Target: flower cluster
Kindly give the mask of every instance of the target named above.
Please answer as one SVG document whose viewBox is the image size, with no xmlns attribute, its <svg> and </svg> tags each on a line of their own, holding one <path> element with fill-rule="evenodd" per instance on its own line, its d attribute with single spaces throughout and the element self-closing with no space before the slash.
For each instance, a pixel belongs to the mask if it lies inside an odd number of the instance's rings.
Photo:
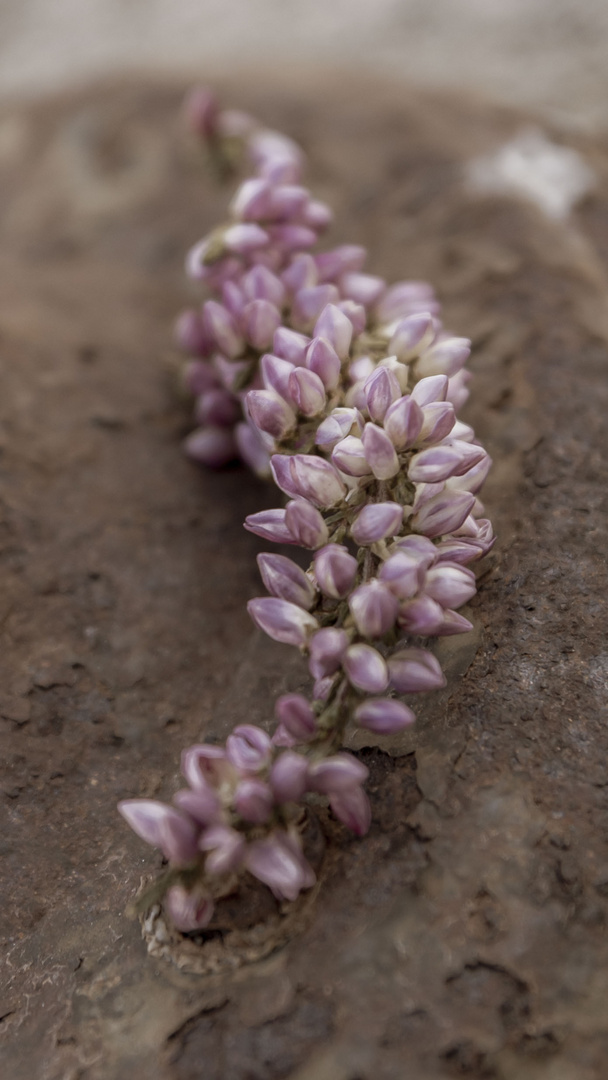
<svg viewBox="0 0 608 1080">
<path fill-rule="evenodd" d="M 313 761 L 288 749 L 278 749 L 262 729 L 253 725 L 239 725 L 227 739 L 225 748 L 205 744 L 192 746 L 182 754 L 182 773 L 189 786 L 175 793 L 172 805 L 145 799 L 125 800 L 118 805 L 122 815 L 141 838 L 159 848 L 175 869 L 182 869 L 187 886 L 178 879 L 168 889 L 164 904 L 177 928 L 186 932 L 207 926 L 214 909 L 212 891 L 236 873 L 245 869 L 269 887 L 279 900 L 295 900 L 300 891 L 315 883 L 315 874 L 304 855 L 297 825 L 299 803 L 307 792 L 327 795 L 335 814 L 359 835 L 365 832 L 370 822 L 369 804 L 361 786 L 367 775 L 367 769 L 351 755 L 339 753 Z M 297 695 L 286 695 L 277 705 L 287 715 L 297 716 L 299 724 L 314 723 L 305 699 L 297 701 Z"/>
<path fill-rule="evenodd" d="M 471 428 L 455 415 L 467 398 L 469 341 L 445 332 L 431 286 L 414 280 L 390 285 L 363 270 L 366 250 L 354 245 L 315 250 L 332 214 L 302 186 L 303 153 L 288 137 L 266 130 L 245 114 L 220 110 L 213 95 L 197 90 L 188 102 L 190 120 L 222 168 L 247 161 L 253 175 L 239 186 L 230 206 L 230 220 L 196 245 L 187 259 L 188 272 L 212 293 L 200 310 L 185 311 L 177 323 L 177 340 L 192 356 L 185 378 L 196 399 L 197 428 L 185 441 L 188 454 L 201 463 L 219 467 L 239 454 L 258 475 L 269 475 L 287 498 L 285 505 L 248 516 L 245 527 L 262 538 L 315 552 L 308 570 L 280 554 L 261 554 L 257 560 L 268 595 L 249 601 L 251 619 L 273 639 L 296 647 L 306 656 L 313 683 L 311 697 L 288 693 L 277 701 L 274 738 L 251 726 L 237 728 L 222 748 L 202 745 L 185 751 L 182 770 L 191 788 L 176 795 L 173 808 L 149 800 L 128 800 L 120 810 L 140 836 L 159 847 L 174 866 L 186 868 L 182 881 L 172 886 L 165 901 L 175 924 L 184 930 L 206 924 L 213 906 L 205 881 L 246 868 L 282 898 L 292 899 L 315 878 L 304 857 L 296 823 L 298 808 L 308 792 L 327 795 L 334 814 L 360 836 L 370 826 L 369 804 L 361 786 L 366 772 L 354 756 L 339 751 L 349 722 L 379 734 L 395 733 L 414 722 L 414 711 L 396 696 L 441 688 L 446 680 L 427 639 L 469 631 L 472 624 L 457 611 L 476 593 L 475 575 L 468 565 L 490 551 L 494 537 L 478 495 L 492 462 Z"/>
</svg>

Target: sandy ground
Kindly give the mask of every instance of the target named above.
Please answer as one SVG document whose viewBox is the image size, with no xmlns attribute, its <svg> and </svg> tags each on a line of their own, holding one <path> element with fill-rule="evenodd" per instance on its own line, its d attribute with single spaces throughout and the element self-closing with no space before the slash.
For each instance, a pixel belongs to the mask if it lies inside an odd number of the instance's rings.
<svg viewBox="0 0 608 1080">
<path fill-rule="evenodd" d="M 141 69 L 153 73 L 181 71 L 208 76 L 253 64 L 268 70 L 315 64 L 352 70 L 357 67 L 396 78 L 408 78 L 429 85 L 470 89 L 497 100 L 545 109 L 576 125 L 605 126 L 608 91 L 608 4 L 601 0 L 329 0 L 129 0 L 0 0 L 0 93 L 30 92 L 77 83 L 96 75 Z"/>
</svg>

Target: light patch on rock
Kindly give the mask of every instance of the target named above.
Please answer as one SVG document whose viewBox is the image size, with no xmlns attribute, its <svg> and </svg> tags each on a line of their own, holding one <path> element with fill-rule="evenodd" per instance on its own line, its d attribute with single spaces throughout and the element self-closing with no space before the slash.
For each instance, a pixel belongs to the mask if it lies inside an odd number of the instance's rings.
<svg viewBox="0 0 608 1080">
<path fill-rule="evenodd" d="M 595 175 L 578 151 L 553 143 L 539 128 L 525 128 L 490 155 L 475 159 L 467 165 L 466 179 L 468 187 L 477 194 L 506 194 L 522 197 L 534 203 L 550 218 L 561 220 L 567 218 L 573 206 L 595 186 Z"/>
</svg>

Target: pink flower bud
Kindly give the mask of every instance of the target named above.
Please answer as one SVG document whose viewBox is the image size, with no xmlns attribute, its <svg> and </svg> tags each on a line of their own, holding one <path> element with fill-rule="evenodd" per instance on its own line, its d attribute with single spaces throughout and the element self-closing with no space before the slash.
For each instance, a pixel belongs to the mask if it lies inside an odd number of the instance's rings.
<svg viewBox="0 0 608 1080">
<path fill-rule="evenodd" d="M 208 893 L 196 888 L 188 892 L 183 886 L 175 884 L 167 891 L 162 904 L 177 930 L 185 933 L 201 929 L 209 923 L 214 911 L 214 903 Z"/>
<path fill-rule="evenodd" d="M 251 724 L 245 724 L 236 727 L 226 741 L 226 757 L 238 770 L 246 772 L 255 772 L 265 767 L 269 762 L 271 750 L 271 742 L 269 737 L 263 729 Z"/>
<path fill-rule="evenodd" d="M 351 300 L 341 300 L 336 305 L 337 309 L 345 315 L 352 324 L 354 335 L 356 337 L 363 333 L 367 324 L 367 313 L 363 305 L 358 304 Z"/>
<path fill-rule="evenodd" d="M 366 249 L 358 245 L 342 245 L 330 251 L 321 253 L 315 256 L 320 281 L 333 281 L 339 278 L 346 272 L 355 272 L 361 269 L 367 256 Z"/>
<path fill-rule="evenodd" d="M 416 441 L 419 445 L 433 445 L 440 442 L 449 435 L 454 425 L 455 417 L 453 406 L 447 402 L 434 402 L 422 408 L 423 420 L 422 428 Z"/>
<path fill-rule="evenodd" d="M 477 538 L 478 532 L 477 520 L 472 515 L 476 509 L 477 499 L 475 502 L 470 513 L 461 525 L 453 530 L 455 535 L 459 537 L 468 537 L 474 540 Z M 450 491 L 446 483 L 445 487 L 446 491 Z"/>
<path fill-rule="evenodd" d="M 311 632 L 318 628 L 317 620 L 311 615 L 296 605 L 287 601 L 273 597 L 254 598 L 248 602 L 247 607 L 250 615 L 255 624 L 274 640 L 299 647 L 304 646 Z"/>
<path fill-rule="evenodd" d="M 262 824 L 268 820 L 271 814 L 274 802 L 272 792 L 266 783 L 256 778 L 245 778 L 238 783 L 234 796 L 234 807 L 236 811 L 244 820 L 253 824 Z"/>
<path fill-rule="evenodd" d="M 345 406 L 359 410 L 366 410 L 367 406 L 364 389 L 364 380 L 359 380 L 351 385 L 347 391 L 344 400 Z"/>
<path fill-rule="evenodd" d="M 343 665 L 348 678 L 353 686 L 367 693 L 373 694 L 382 693 L 388 685 L 388 668 L 382 656 L 372 647 L 361 642 L 350 646 L 345 655 Z"/>
<path fill-rule="evenodd" d="M 425 593 L 438 602 L 445 608 L 458 608 L 468 601 L 476 592 L 475 574 L 463 566 L 451 565 L 447 563 L 442 563 L 430 569 L 427 573 L 424 588 Z"/>
<path fill-rule="evenodd" d="M 394 284 L 388 288 L 377 304 L 375 315 L 379 324 L 391 324 L 408 316 L 412 310 L 412 305 L 424 304 L 431 305 L 434 301 L 434 292 L 431 286 L 425 282 L 405 281 Z M 431 310 L 429 305 L 426 310 Z"/>
<path fill-rule="evenodd" d="M 273 353 L 277 356 L 288 361 L 297 366 L 304 366 L 306 353 L 310 343 L 310 338 L 302 334 L 296 332 L 286 327 L 280 326 L 275 333 L 273 341 Z"/>
<path fill-rule="evenodd" d="M 388 368 L 384 366 L 378 366 L 367 379 L 364 385 L 364 389 L 368 411 L 372 419 L 378 423 L 382 422 L 390 406 L 397 400 L 402 398 L 402 393 L 400 385 L 394 373 Z"/>
<path fill-rule="evenodd" d="M 310 789 L 318 793 L 327 795 L 348 790 L 360 785 L 367 779 L 369 772 L 366 766 L 351 754 L 346 752 L 341 752 L 310 764 L 309 769 L 309 781 Z"/>
<path fill-rule="evenodd" d="M 351 535 L 356 544 L 360 546 L 370 545 L 389 536 L 396 536 L 401 527 L 403 516 L 403 507 L 392 501 L 365 505 L 355 520 L 351 529 Z"/>
<path fill-rule="evenodd" d="M 421 432 L 423 423 L 423 412 L 412 396 L 403 396 L 390 405 L 385 415 L 383 425 L 386 432 L 396 449 L 401 451 L 413 446 Z"/>
<path fill-rule="evenodd" d="M 349 598 L 349 607 L 355 621 L 358 630 L 361 635 L 368 638 L 381 638 L 393 628 L 397 617 L 399 606 L 397 598 L 386 585 L 377 580 L 373 580 L 358 587 Z"/>
<path fill-rule="evenodd" d="M 416 369 L 418 377 L 422 378 L 439 374 L 444 374 L 450 377 L 456 374 L 464 365 L 470 353 L 470 343 L 469 339 L 453 337 L 445 339 L 436 343 L 425 351 L 417 362 Z"/>
<path fill-rule="evenodd" d="M 198 86 L 192 89 L 186 97 L 183 108 L 187 125 L 193 133 L 205 139 L 213 138 L 217 133 L 217 126 L 220 110 L 216 95 L 206 87 Z"/>
<path fill-rule="evenodd" d="M 222 427 L 232 427 L 242 414 L 239 402 L 230 392 L 222 388 L 214 388 L 198 396 L 195 408 L 195 419 L 198 424 Z"/>
<path fill-rule="evenodd" d="M 291 470 L 291 455 L 280 455 L 274 454 L 270 459 L 270 464 L 272 476 L 275 482 L 280 489 L 291 497 L 294 498 L 298 496 L 299 492 Z"/>
<path fill-rule="evenodd" d="M 266 540 L 283 544 L 291 544 L 298 543 L 297 538 L 293 536 L 286 522 L 286 509 L 277 509 L 263 511 L 248 516 L 245 520 L 244 525 L 245 529 Z"/>
<path fill-rule="evenodd" d="M 281 183 L 271 187 L 269 215 L 273 221 L 286 222 L 300 217 L 309 197 L 307 189 L 299 185 L 288 183 Z"/>
<path fill-rule="evenodd" d="M 402 604 L 399 615 L 399 625 L 413 635 L 427 637 L 439 634 L 444 623 L 444 612 L 440 605 L 429 597 L 424 594 Z"/>
<path fill-rule="evenodd" d="M 244 349 L 244 342 L 233 318 L 223 305 L 209 299 L 203 306 L 203 324 L 205 332 L 216 344 L 220 351 L 228 357 L 234 359 L 241 355 Z"/>
<path fill-rule="evenodd" d="M 217 819 L 221 811 L 220 802 L 215 792 L 208 786 L 200 786 L 197 790 L 185 789 L 179 791 L 174 795 L 173 800 L 178 809 L 189 816 L 198 824 L 202 826 L 209 825 Z"/>
<path fill-rule="evenodd" d="M 353 334 L 353 325 L 349 318 L 334 304 L 329 303 L 323 310 L 315 324 L 313 336 L 326 338 L 341 360 L 345 360 L 348 355 Z"/>
<path fill-rule="evenodd" d="M 492 525 L 490 521 L 486 519 L 477 519 L 476 523 L 477 529 L 477 533 L 475 539 L 475 544 L 481 544 L 483 548 L 483 553 L 486 554 L 491 550 L 495 542 Z"/>
<path fill-rule="evenodd" d="M 252 133 L 248 141 L 248 149 L 251 159 L 262 176 L 269 178 L 274 183 L 294 183 L 298 181 L 303 163 L 303 154 L 297 144 L 286 136 L 282 134 L 269 129 L 259 129 Z"/>
<path fill-rule="evenodd" d="M 268 478 L 270 474 L 270 461 L 268 453 L 261 440 L 259 432 L 248 423 L 239 423 L 234 430 L 237 447 L 243 461 L 256 475 L 264 479 Z"/>
<path fill-rule="evenodd" d="M 309 644 L 310 661 L 309 666 L 310 671 L 315 679 L 324 678 L 329 675 L 333 675 L 341 666 L 343 656 L 349 643 L 348 635 L 344 630 L 333 627 L 326 627 L 316 632 L 311 638 Z"/>
<path fill-rule="evenodd" d="M 211 426 L 194 430 L 183 442 L 183 447 L 187 456 L 198 463 L 214 468 L 219 468 L 231 461 L 237 456 L 237 447 L 232 431 L 224 427 Z"/>
<path fill-rule="evenodd" d="M 285 522 L 294 541 L 303 547 L 312 550 L 322 547 L 327 543 L 329 536 L 327 526 L 319 511 L 310 503 L 304 499 L 299 498 L 288 503 L 285 513 Z"/>
<path fill-rule="evenodd" d="M 235 255 L 244 256 L 267 246 L 270 240 L 269 233 L 255 224 L 244 223 L 229 226 L 224 233 L 222 238 L 225 249 Z"/>
<path fill-rule="evenodd" d="M 318 275 L 315 261 L 312 255 L 305 253 L 301 253 L 292 257 L 287 269 L 283 271 L 282 277 L 282 281 L 286 289 L 292 294 L 297 293 L 300 289 L 312 287 L 318 284 Z"/>
<path fill-rule="evenodd" d="M 365 355 L 358 356 L 349 361 L 348 366 L 348 373 L 351 383 L 365 383 L 370 374 L 375 370 L 376 364 L 370 356 Z"/>
<path fill-rule="evenodd" d="M 165 807 L 165 813 L 158 819 L 158 845 L 167 859 L 175 865 L 186 865 L 196 857 L 198 839 L 200 827 L 189 818 L 170 807 Z"/>
<path fill-rule="evenodd" d="M 266 267 L 262 265 L 255 265 L 241 278 L 241 288 L 246 301 L 267 300 L 280 310 L 285 300 L 285 288 L 281 280 Z"/>
<path fill-rule="evenodd" d="M 367 796 L 361 787 L 354 787 L 345 791 L 332 794 L 330 800 L 330 807 L 337 818 L 357 836 L 361 837 L 368 832 L 371 822 L 371 808 Z"/>
<path fill-rule="evenodd" d="M 300 413 L 307 417 L 312 417 L 317 415 L 324 409 L 326 402 L 325 388 L 320 378 L 312 371 L 302 367 L 296 367 L 289 376 L 288 387 L 290 398 L 296 405 Z"/>
<path fill-rule="evenodd" d="M 309 702 L 302 694 L 292 694 L 280 695 L 275 704 L 275 714 L 277 719 L 297 742 L 307 742 L 315 735 L 317 725 L 315 715 Z"/>
<path fill-rule="evenodd" d="M 464 472 L 456 475 L 448 486 L 468 491 L 473 494 L 477 494 L 483 485 L 491 467 L 492 460 L 486 452 L 480 447 L 473 447 L 481 453 L 477 462 Z M 458 445 L 465 445 L 459 442 Z"/>
<path fill-rule="evenodd" d="M 289 252 L 308 249 L 315 245 L 317 241 L 317 236 L 315 232 L 303 225 L 291 224 L 270 225 L 268 232 L 272 243 L 285 251 Z"/>
<path fill-rule="evenodd" d="M 446 484 L 442 482 L 438 483 L 419 483 L 415 485 L 415 491 L 412 509 L 415 514 L 435 496 L 446 492 Z"/>
<path fill-rule="evenodd" d="M 286 748 L 290 749 L 296 745 L 298 740 L 293 737 L 282 724 L 279 724 L 275 730 L 272 739 L 272 743 L 274 747 Z"/>
<path fill-rule="evenodd" d="M 365 701 L 356 708 L 354 715 L 354 720 L 358 725 L 378 734 L 394 734 L 412 725 L 415 721 L 415 714 L 406 705 L 393 699 L 381 698 L 373 698 Z"/>
<path fill-rule="evenodd" d="M 281 322 L 281 316 L 279 311 L 270 301 L 260 299 L 251 301 L 243 310 L 241 317 L 241 324 L 247 341 L 258 351 L 262 351 L 270 346 L 276 330 Z"/>
<path fill-rule="evenodd" d="M 458 474 L 466 463 L 467 456 L 474 460 L 479 460 L 479 451 L 485 452 L 478 447 L 472 447 L 473 453 L 466 456 L 460 452 L 457 445 L 451 444 L 443 444 L 432 447 L 414 455 L 411 459 L 408 468 L 408 478 L 414 482 L 425 483 L 433 483 L 440 482 Z M 472 444 L 461 444 L 470 448 Z"/>
<path fill-rule="evenodd" d="M 463 616 L 454 611 L 448 609 L 443 612 L 443 620 L 441 625 L 435 632 L 437 636 L 448 636 L 470 632 L 473 628 L 473 624 Z"/>
<path fill-rule="evenodd" d="M 211 788 L 217 788 L 233 776 L 233 768 L 226 758 L 225 749 L 209 744 L 195 744 L 182 752 L 181 759 L 181 772 L 192 790 L 206 792 Z"/>
<path fill-rule="evenodd" d="M 332 461 L 336 468 L 347 475 L 360 477 L 370 475 L 372 470 L 367 458 L 362 440 L 353 436 L 347 436 L 335 445 L 332 452 Z"/>
<path fill-rule="evenodd" d="M 235 871 L 242 865 L 247 846 L 244 838 L 240 832 L 226 825 L 216 824 L 207 828 L 201 837 L 199 843 L 199 849 L 208 853 L 205 862 L 205 868 L 209 874 L 220 876 Z"/>
<path fill-rule="evenodd" d="M 394 477 L 399 471 L 400 465 L 393 444 L 384 429 L 372 423 L 367 423 L 363 431 L 362 438 L 366 458 L 375 476 L 382 481 Z"/>
<path fill-rule="evenodd" d="M 262 220 L 268 216 L 272 188 L 266 179 L 252 178 L 244 181 L 240 186 L 234 196 L 230 205 L 230 211 L 234 217 L 243 221 L 254 222 Z"/>
<path fill-rule="evenodd" d="M 354 584 L 357 571 L 357 561 L 343 545 L 330 544 L 315 553 L 314 560 L 314 573 L 320 589 L 327 596 L 334 599 L 340 599 L 348 595 Z"/>
<path fill-rule="evenodd" d="M 386 284 L 382 278 L 372 275 L 354 272 L 350 272 L 343 274 L 339 281 L 340 290 L 344 298 L 353 300 L 367 308 L 376 305 L 386 290 Z"/>
<path fill-rule="evenodd" d="M 466 492 L 452 491 L 446 489 L 433 497 L 416 512 L 411 519 L 412 529 L 430 538 L 438 537 L 454 531 L 464 522 L 475 501 L 474 496 Z"/>
<path fill-rule="evenodd" d="M 439 565 L 445 562 L 461 565 L 466 565 L 478 558 L 483 554 L 483 550 L 482 546 L 477 544 L 472 538 L 448 538 L 437 544 L 437 564 Z"/>
<path fill-rule="evenodd" d="M 333 466 L 322 458 L 315 455 L 295 454 L 291 460 L 291 471 L 301 496 L 322 508 L 329 508 L 341 501 L 346 493 L 346 487 Z"/>
<path fill-rule="evenodd" d="M 205 260 L 209 252 L 210 242 L 209 238 L 205 238 L 198 242 L 188 251 L 185 262 L 186 275 L 195 280 L 207 280 L 211 269 L 206 265 Z"/>
<path fill-rule="evenodd" d="M 315 597 L 315 590 L 308 577 L 298 565 L 288 558 L 277 554 L 262 553 L 257 556 L 257 560 L 263 582 L 268 591 L 274 596 L 296 604 L 307 611 L 312 607 Z"/>
<path fill-rule="evenodd" d="M 391 686 L 399 693 L 424 692 L 441 688 L 447 684 L 438 660 L 432 653 L 423 649 L 413 647 L 399 650 L 388 659 L 388 666 Z"/>
<path fill-rule="evenodd" d="M 399 322 L 389 342 L 389 352 L 397 356 L 398 360 L 402 362 L 407 362 L 419 354 L 430 345 L 436 335 L 437 327 L 435 320 L 429 312 L 418 314 L 411 314 Z"/>
<path fill-rule="evenodd" d="M 233 316 L 238 319 L 242 312 L 246 302 L 245 298 L 241 290 L 234 281 L 230 280 L 224 283 L 221 290 L 222 302 L 223 307 Z"/>
<path fill-rule="evenodd" d="M 449 379 L 447 395 L 446 400 L 450 401 L 454 406 L 456 412 L 458 412 L 466 402 L 470 396 L 470 392 L 467 385 L 472 377 L 471 373 L 463 368 Z"/>
<path fill-rule="evenodd" d="M 379 573 L 379 578 L 391 591 L 396 597 L 402 600 L 409 599 L 417 593 L 422 585 L 424 577 L 424 571 L 418 559 L 405 551 L 397 551 L 382 564 Z"/>
<path fill-rule="evenodd" d="M 304 331 L 311 330 L 321 313 L 328 304 L 337 302 L 339 298 L 338 290 L 334 285 L 326 284 L 301 288 L 294 296 L 292 307 L 292 323 L 299 329 Z"/>
<path fill-rule="evenodd" d="M 400 388 L 400 395 L 408 394 L 409 390 L 410 373 L 408 367 L 398 361 L 396 357 L 392 356 L 387 356 L 378 363 L 377 368 L 386 368 L 395 377 Z"/>
<path fill-rule="evenodd" d="M 278 756 L 271 769 L 269 781 L 275 799 L 278 804 L 293 802 L 299 802 L 306 791 L 308 786 L 308 760 L 298 753 L 287 750 Z"/>
<path fill-rule="evenodd" d="M 328 451 L 349 434 L 360 434 L 364 426 L 357 409 L 340 407 L 333 410 L 319 426 L 316 433 L 315 443 L 323 449 Z"/>
<path fill-rule="evenodd" d="M 214 342 L 205 329 L 201 315 L 195 310 L 186 310 L 180 314 L 176 322 L 174 332 L 175 339 L 178 345 L 184 352 L 203 357 L 209 356 L 214 349 Z"/>
<path fill-rule="evenodd" d="M 445 401 L 448 387 L 448 378 L 444 375 L 440 374 L 420 379 L 412 389 L 412 397 L 421 408 L 432 403 Z"/>
<path fill-rule="evenodd" d="M 398 538 L 395 542 L 395 550 L 405 552 L 416 560 L 423 569 L 425 569 L 432 565 L 437 559 L 437 549 L 434 543 L 426 537 L 413 534 L 408 536 Z"/>
<path fill-rule="evenodd" d="M 295 414 L 288 404 L 273 390 L 250 390 L 246 396 L 247 408 L 253 424 L 260 430 L 265 432 L 278 440 L 282 439 L 295 427 L 296 419 Z"/>
<path fill-rule="evenodd" d="M 243 360 L 238 361 L 230 360 L 218 353 L 214 354 L 212 361 L 216 376 L 216 381 L 220 382 L 224 388 L 234 394 L 237 382 L 248 371 L 249 365 L 249 361 Z"/>
<path fill-rule="evenodd" d="M 319 233 L 325 231 L 333 221 L 333 213 L 329 206 L 318 200 L 310 199 L 304 210 L 302 216 L 302 223 Z"/>
<path fill-rule="evenodd" d="M 271 354 L 266 354 L 261 358 L 260 367 L 261 373 L 264 385 L 266 389 L 273 390 L 277 393 L 290 404 L 288 384 L 290 375 L 294 370 L 294 365 L 287 361 Z"/>
<path fill-rule="evenodd" d="M 314 372 L 320 379 L 326 389 L 333 390 L 338 386 L 341 368 L 341 362 L 335 350 L 325 338 L 314 338 L 307 351 L 305 363 L 307 368 Z"/>
<path fill-rule="evenodd" d="M 456 439 L 466 442 L 476 442 L 476 439 L 474 429 L 469 425 L 457 419 L 455 422 L 449 437 L 449 440 Z"/>
<path fill-rule="evenodd" d="M 313 871 L 303 855 L 298 841 L 284 832 L 276 830 L 267 838 L 255 841 L 248 847 L 246 858 L 247 870 L 269 887 L 279 900 L 295 900 L 301 890 L 312 887 L 316 879 Z"/>
<path fill-rule="evenodd" d="M 196 856 L 199 828 L 192 820 L 173 808 L 155 800 L 140 799 L 122 800 L 118 805 L 118 810 L 137 835 L 148 843 L 160 848 L 167 859 L 176 864 L 183 865 L 191 861 Z"/>
</svg>

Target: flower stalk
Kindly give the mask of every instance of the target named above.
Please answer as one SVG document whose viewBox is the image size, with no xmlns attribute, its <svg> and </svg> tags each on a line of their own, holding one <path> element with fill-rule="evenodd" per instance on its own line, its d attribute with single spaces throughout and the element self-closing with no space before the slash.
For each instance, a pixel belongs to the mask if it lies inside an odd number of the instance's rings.
<svg viewBox="0 0 608 1080">
<path fill-rule="evenodd" d="M 341 750 L 349 724 L 385 736 L 411 726 L 416 714 L 399 696 L 431 691 L 446 685 L 440 664 L 428 645 L 432 638 L 468 632 L 472 624 L 457 611 L 476 593 L 472 564 L 488 552 L 495 541 L 478 495 L 492 462 L 471 428 L 456 417 L 468 396 L 468 341 L 445 331 L 431 285 L 411 280 L 391 285 L 364 270 L 366 249 L 348 244 L 322 251 L 317 246 L 333 215 L 302 184 L 304 157 L 297 144 L 241 113 L 223 111 L 210 93 L 196 90 L 187 103 L 189 120 L 225 173 L 227 165 L 247 161 L 250 172 L 231 199 L 229 221 L 194 246 L 187 259 L 187 272 L 211 294 L 201 307 L 181 314 L 176 327 L 177 342 L 192 356 L 186 374 L 199 426 L 186 439 L 185 451 L 199 463 L 216 468 L 238 456 L 257 474 L 272 479 L 284 497 L 282 505 L 247 517 L 244 528 L 268 541 L 310 550 L 312 559 L 306 572 L 284 555 L 264 553 L 257 560 L 268 595 L 250 600 L 248 609 L 254 623 L 274 640 L 298 648 L 307 663 L 312 682 L 311 695 L 287 694 L 276 701 L 274 736 L 248 724 L 236 728 L 222 748 L 201 743 L 184 752 L 181 769 L 188 785 L 169 805 L 137 798 L 120 803 L 120 811 L 140 837 L 159 848 L 176 872 L 171 878 L 164 905 L 178 929 L 189 931 L 208 925 L 214 898 L 233 874 L 247 871 L 269 886 L 279 900 L 293 900 L 316 879 L 302 849 L 299 825 L 307 795 L 325 796 L 335 816 L 358 836 L 368 830 L 372 814 L 363 787 L 368 771 L 354 756 Z"/>
</svg>

